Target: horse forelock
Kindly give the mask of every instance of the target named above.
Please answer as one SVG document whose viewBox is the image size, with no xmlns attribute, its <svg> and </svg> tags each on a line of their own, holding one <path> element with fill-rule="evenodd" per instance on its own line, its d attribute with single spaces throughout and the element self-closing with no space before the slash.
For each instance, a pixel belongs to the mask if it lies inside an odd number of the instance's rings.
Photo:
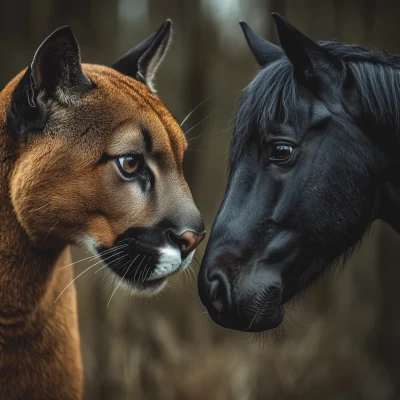
<svg viewBox="0 0 400 400">
<path fill-rule="evenodd" d="M 256 76 L 244 90 L 240 98 L 238 110 L 235 117 L 234 130 L 232 138 L 229 165 L 230 172 L 245 150 L 247 142 L 252 133 L 259 132 L 261 141 L 276 122 L 295 125 L 297 121 L 298 106 L 301 96 L 298 83 L 293 73 L 293 67 L 287 56 L 283 57 L 267 65 L 258 72 Z M 354 86 L 361 101 L 362 112 L 364 116 L 378 126 L 386 126 L 398 133 L 400 124 L 400 112 L 398 106 L 400 99 L 400 56 L 381 51 L 377 51 L 354 45 L 350 45 L 335 41 L 322 41 L 318 43 L 344 62 L 348 75 L 352 77 Z"/>
</svg>

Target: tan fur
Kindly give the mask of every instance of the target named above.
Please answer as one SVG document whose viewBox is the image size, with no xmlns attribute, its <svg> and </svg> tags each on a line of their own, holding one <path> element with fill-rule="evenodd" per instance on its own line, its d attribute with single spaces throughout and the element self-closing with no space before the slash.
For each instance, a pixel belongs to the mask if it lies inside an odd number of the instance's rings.
<svg viewBox="0 0 400 400">
<path fill-rule="evenodd" d="M 56 269 L 70 263 L 69 246 L 87 236 L 104 246 L 111 246 L 117 237 L 131 226 L 149 226 L 170 215 L 179 218 L 183 211 L 196 209 L 183 175 L 182 163 L 186 142 L 179 126 L 157 97 L 144 85 L 108 68 L 94 65 L 83 65 L 83 71 L 97 87 L 72 104 L 53 104 L 50 117 L 44 133 L 33 134 L 27 142 L 18 146 L 10 145 L 7 137 L 6 116 L 12 92 L 22 75 L 18 75 L 0 94 L 0 390 L 0 399 L 80 399 L 82 394 L 82 368 L 80 354 L 74 284 L 54 303 L 55 299 L 73 278 L 72 268 Z M 145 146 L 139 132 L 141 126 L 149 131 L 153 140 L 153 151 L 145 156 L 156 174 L 157 190 L 153 196 L 147 197 L 132 185 L 125 184 L 119 177 L 114 162 L 98 163 L 104 153 L 135 151 L 145 152 Z"/>
</svg>

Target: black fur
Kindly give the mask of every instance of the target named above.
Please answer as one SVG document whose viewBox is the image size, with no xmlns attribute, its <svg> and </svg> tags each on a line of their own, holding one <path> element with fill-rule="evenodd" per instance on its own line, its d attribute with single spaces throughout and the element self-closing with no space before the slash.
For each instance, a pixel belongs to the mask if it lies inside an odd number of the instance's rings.
<svg viewBox="0 0 400 400">
<path fill-rule="evenodd" d="M 249 27 L 246 22 L 242 21 L 240 24 L 247 42 L 257 61 L 261 66 L 263 66 L 279 59 L 282 57 L 283 53 L 282 49 L 278 46 L 269 42 L 263 38 L 255 34 Z"/>
<path fill-rule="evenodd" d="M 31 75 L 33 87 L 37 95 L 41 90 L 45 91 L 47 95 L 53 98 L 58 98 L 57 90 L 62 89 L 66 98 L 81 95 L 91 88 L 92 84 L 86 75 L 82 72 L 80 52 L 79 47 L 70 27 L 62 27 L 53 32 L 42 44 L 38 49 L 31 64 Z M 32 99 L 33 102 L 38 99 Z"/>
<path fill-rule="evenodd" d="M 318 44 L 343 61 L 347 71 L 347 79 L 352 82 L 357 100 L 363 102 L 357 118 L 361 124 L 373 124 L 374 128 L 386 131 L 390 130 L 390 135 L 386 135 L 381 139 L 379 144 L 388 148 L 386 138 L 392 143 L 400 144 L 398 135 L 392 135 L 392 130 L 399 134 L 400 124 L 400 55 L 390 54 L 383 51 L 380 52 L 354 45 L 350 45 L 335 41 L 319 41 Z M 299 91 L 298 81 L 292 78 L 293 66 L 287 57 L 283 55 L 280 59 L 265 66 L 245 90 L 240 100 L 240 105 L 235 120 L 235 125 L 230 154 L 230 166 L 234 165 L 244 148 L 250 134 L 249 121 L 255 124 L 260 133 L 268 132 L 272 123 L 278 119 L 282 121 L 291 120 L 295 122 L 296 111 L 298 107 Z"/>
<path fill-rule="evenodd" d="M 14 91 L 11 100 L 10 106 L 7 117 L 7 124 L 10 135 L 11 136 L 17 139 L 23 139 L 27 138 L 29 133 L 33 131 L 39 131 L 43 130 L 46 120 L 46 116 L 33 100 L 36 96 L 31 79 L 31 69 L 29 67 Z"/>
<path fill-rule="evenodd" d="M 31 64 L 13 92 L 7 118 L 8 129 L 11 137 L 26 141 L 31 133 L 42 132 L 51 116 L 53 106 L 62 107 L 68 107 L 74 104 L 83 95 L 96 87 L 82 71 L 79 46 L 72 32 L 70 27 L 62 27 L 53 32 L 39 47 L 34 56 Z M 113 64 L 113 68 L 122 73 L 140 80 L 152 87 L 152 80 L 165 54 L 171 38 L 172 22 L 167 19 L 157 32 L 156 32 Z M 147 140 L 146 145 L 152 145 Z"/>
<path fill-rule="evenodd" d="M 171 20 L 166 20 L 159 29 L 159 30 L 151 35 L 116 61 L 113 65 L 114 69 L 124 74 L 151 86 L 154 75 L 160 64 L 167 50 L 171 38 L 172 30 L 172 24 Z"/>
<path fill-rule="evenodd" d="M 246 37 L 262 68 L 241 96 L 235 121 L 230 155 L 228 185 L 222 206 L 214 223 L 199 277 L 199 293 L 214 320 L 224 326 L 242 330 L 263 330 L 273 328 L 281 322 L 281 305 L 305 290 L 329 268 L 344 261 L 360 241 L 375 219 L 382 218 L 396 229 L 400 227 L 399 215 L 400 181 L 399 175 L 400 147 L 399 127 L 400 57 L 336 42 L 314 42 L 280 17 L 275 15 L 278 32 L 284 52 L 277 58 L 277 49 L 262 41 L 247 26 Z M 271 161 L 270 154 L 276 143 L 292 146 L 293 150 L 287 161 L 280 163 Z M 254 301 L 259 292 L 267 294 L 269 308 L 259 307 L 255 318 Z"/>
<path fill-rule="evenodd" d="M 73 34 L 69 27 L 63 27 L 52 33 L 40 46 L 36 52 L 31 64 L 18 84 L 13 93 L 7 118 L 7 123 L 10 134 L 23 140 L 27 138 L 29 133 L 42 131 L 51 112 L 51 103 L 55 102 L 65 106 L 73 102 L 85 93 L 94 87 L 86 75 L 82 72 L 79 47 Z"/>
<path fill-rule="evenodd" d="M 140 227 L 130 228 L 119 236 L 111 248 L 102 247 L 97 250 L 101 257 L 114 272 L 139 287 L 145 287 L 145 280 L 154 272 L 160 260 L 160 253 L 159 249 L 168 245 L 173 246 L 180 246 L 178 228 L 171 220 L 165 219 L 150 227 Z M 119 249 L 119 262 L 114 261 L 118 257 L 112 258 L 112 249 Z M 129 272 L 127 270 L 129 264 Z"/>
</svg>

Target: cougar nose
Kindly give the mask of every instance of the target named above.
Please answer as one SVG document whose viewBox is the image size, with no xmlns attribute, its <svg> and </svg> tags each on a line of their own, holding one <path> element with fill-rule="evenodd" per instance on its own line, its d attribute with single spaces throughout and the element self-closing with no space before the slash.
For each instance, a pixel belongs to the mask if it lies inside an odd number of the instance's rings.
<svg viewBox="0 0 400 400">
<path fill-rule="evenodd" d="M 179 236 L 175 235 L 174 233 L 170 231 L 169 235 L 171 239 L 178 247 L 182 253 L 182 257 L 186 257 L 189 254 L 198 246 L 205 236 L 205 232 L 199 234 L 193 231 L 188 230 L 183 233 Z"/>
</svg>

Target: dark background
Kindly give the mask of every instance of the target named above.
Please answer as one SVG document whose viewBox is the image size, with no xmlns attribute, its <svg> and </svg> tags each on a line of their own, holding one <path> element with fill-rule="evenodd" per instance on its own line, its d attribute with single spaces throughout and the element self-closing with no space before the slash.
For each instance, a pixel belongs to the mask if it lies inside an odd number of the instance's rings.
<svg viewBox="0 0 400 400">
<path fill-rule="evenodd" d="M 154 299 L 136 299 L 119 290 L 106 308 L 112 289 L 99 275 L 87 274 L 78 280 L 82 348 L 85 367 L 86 399 L 212 400 L 327 399 L 400 399 L 400 297 L 399 238 L 386 226 L 377 222 L 358 254 L 352 258 L 342 273 L 329 276 L 319 283 L 298 306 L 290 306 L 285 341 L 264 340 L 216 327 L 204 312 L 197 295 L 195 265 L 193 276 L 175 277 L 169 289 Z M 67 24 L 71 25 L 80 43 L 84 62 L 110 65 L 117 57 L 155 30 L 168 16 L 175 22 L 175 39 L 156 82 L 160 96 L 179 122 L 198 104 L 208 99 L 183 126 L 188 135 L 190 144 L 185 161 L 185 171 L 197 203 L 204 215 L 208 232 L 224 192 L 226 160 L 234 112 L 239 94 L 257 71 L 257 66 L 247 47 L 237 22 L 244 18 L 257 32 L 272 40 L 276 38 L 269 12 L 278 11 L 304 32 L 316 39 L 335 39 L 400 52 L 400 1 L 344 0 L 99 0 L 0 0 L 0 82 L 2 86 L 28 64 L 41 41 L 57 27 Z M 85 266 L 82 262 L 75 268 L 79 273 Z M 83 251 L 75 250 L 76 257 L 84 257 Z M 201 259 L 203 243 L 196 258 Z"/>
</svg>

